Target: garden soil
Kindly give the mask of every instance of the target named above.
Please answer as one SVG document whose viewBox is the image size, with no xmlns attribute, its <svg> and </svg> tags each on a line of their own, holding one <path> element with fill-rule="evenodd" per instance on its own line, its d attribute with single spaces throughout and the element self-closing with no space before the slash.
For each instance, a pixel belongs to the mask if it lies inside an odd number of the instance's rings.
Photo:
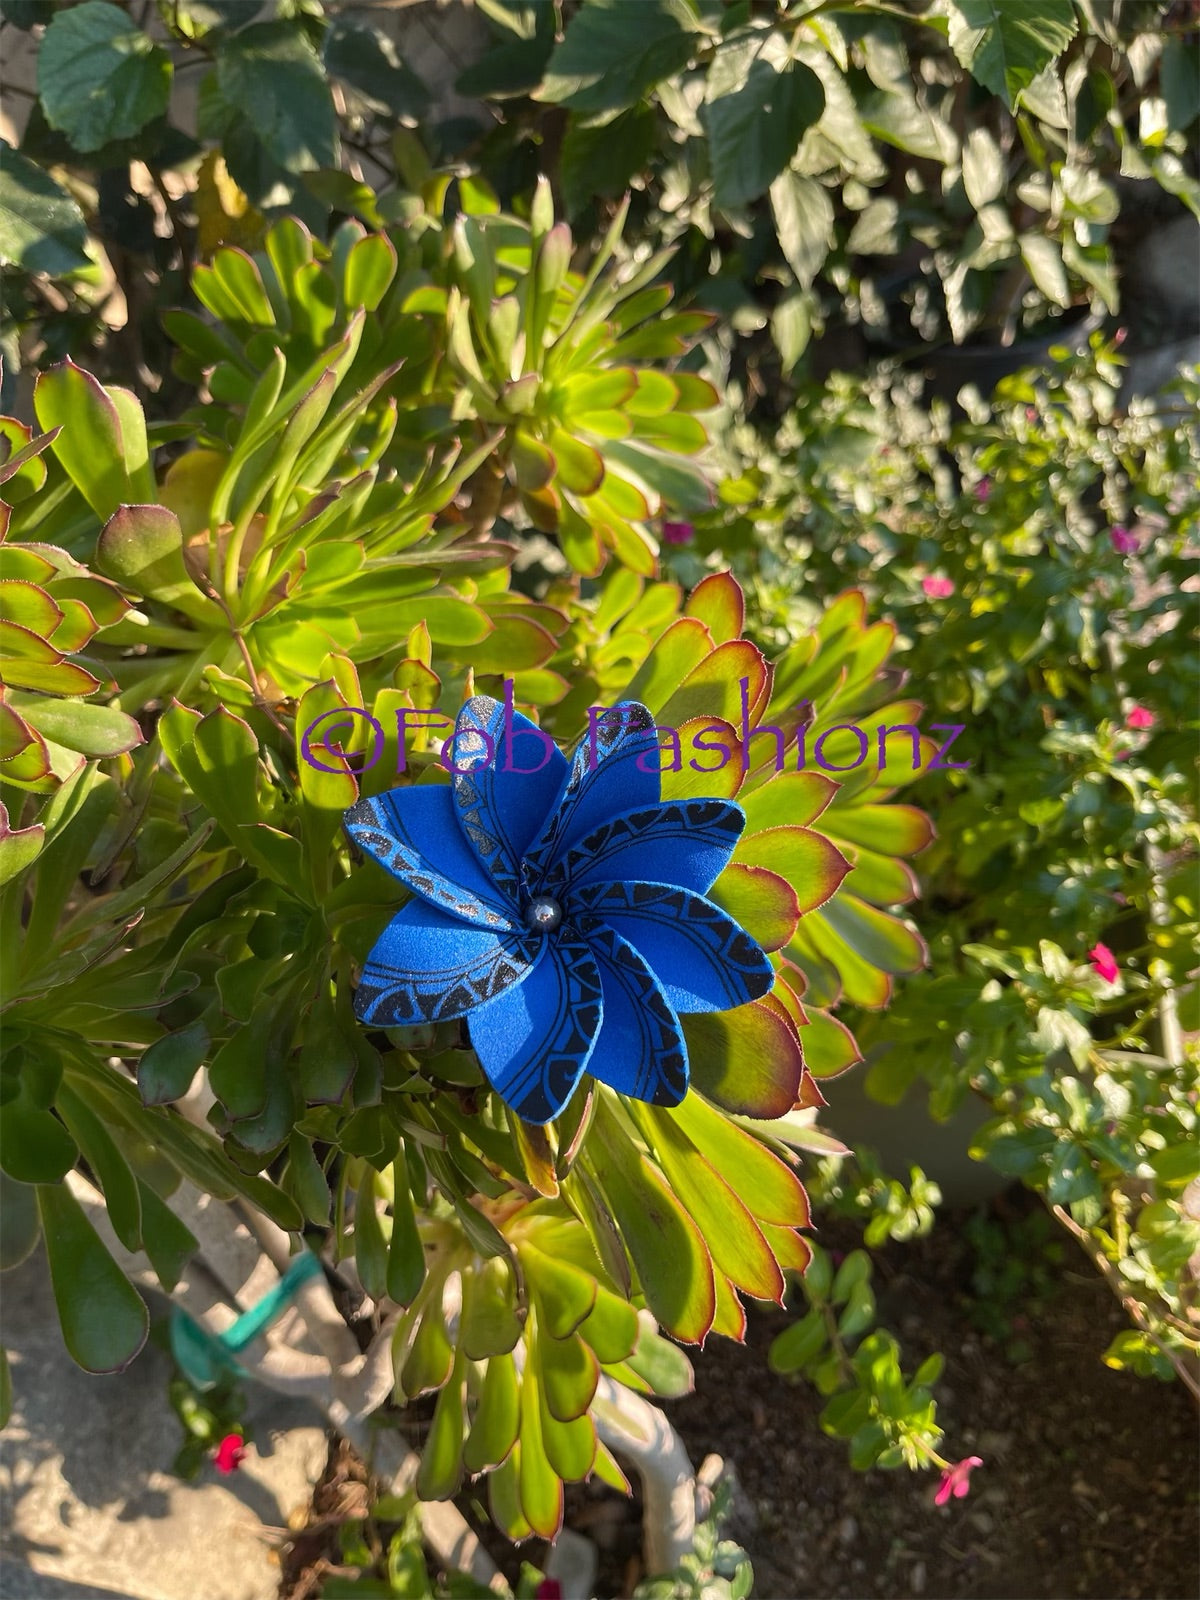
<svg viewBox="0 0 1200 1600">
<path fill-rule="evenodd" d="M 766 1360 L 771 1339 L 791 1320 L 785 1312 L 752 1308 L 744 1347 L 718 1338 L 695 1357 L 696 1393 L 666 1407 L 697 1465 L 711 1452 L 721 1452 L 737 1480 L 733 1514 L 725 1534 L 745 1546 L 754 1566 L 756 1600 L 839 1600 L 843 1597 L 926 1597 L 930 1600 L 1192 1600 L 1200 1591 L 1200 1521 L 1196 1411 L 1182 1387 L 1113 1371 L 1102 1364 L 1103 1351 L 1127 1323 L 1109 1288 L 1071 1244 L 1052 1273 L 1031 1259 L 1007 1306 L 978 1299 L 980 1257 L 966 1214 L 942 1214 L 929 1238 L 874 1252 L 880 1322 L 900 1339 L 906 1373 L 936 1350 L 947 1359 L 937 1391 L 946 1458 L 983 1457 L 966 1498 L 935 1508 L 936 1474 L 850 1471 L 845 1443 L 819 1431 L 820 1398 L 807 1385 L 772 1374 Z M 598 1543 L 602 1596 L 627 1596 L 640 1578 L 638 1505 L 587 1484 L 568 1492 L 568 1523 Z M 364 1499 L 346 1481 L 362 1476 L 340 1446 L 315 1502 L 326 1534 L 301 1540 L 285 1567 L 284 1600 L 318 1597 L 322 1557 L 335 1559 L 331 1510 L 341 1503 L 360 1511 Z M 1010 1239 L 1028 1239 L 1031 1256 L 1043 1250 L 1033 1198 L 1016 1190 L 993 1201 L 987 1221 Z M 827 1223 L 819 1235 L 828 1249 L 853 1248 L 860 1235 L 846 1224 Z M 515 1578 L 512 1553 L 473 1516 L 495 1559 Z M 410 1413 L 401 1424 L 417 1438 L 419 1419 Z M 544 1545 L 521 1552 L 537 1562 Z"/>
</svg>

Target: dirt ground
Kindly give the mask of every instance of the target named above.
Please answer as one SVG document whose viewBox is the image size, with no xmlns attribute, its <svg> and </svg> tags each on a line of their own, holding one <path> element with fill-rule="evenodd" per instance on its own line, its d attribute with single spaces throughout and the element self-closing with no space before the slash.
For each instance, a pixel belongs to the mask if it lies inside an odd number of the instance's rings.
<svg viewBox="0 0 1200 1600">
<path fill-rule="evenodd" d="M 1068 1250 L 1052 1265 L 1028 1196 L 1001 1196 L 985 1216 L 941 1216 L 931 1237 L 877 1253 L 875 1277 L 881 1323 L 897 1334 L 908 1372 L 936 1349 L 947 1358 L 937 1393 L 947 1459 L 981 1455 L 968 1498 L 934 1507 L 935 1474 L 851 1472 L 844 1442 L 823 1436 L 816 1423 L 821 1399 L 802 1383 L 774 1376 L 765 1362 L 768 1343 L 789 1319 L 782 1311 L 752 1310 L 745 1346 L 717 1339 L 695 1357 L 696 1393 L 667 1407 L 697 1466 L 710 1451 L 724 1455 L 741 1485 L 728 1533 L 753 1559 L 756 1600 L 830 1600 L 920 1596 L 949 1600 L 1177 1600 L 1200 1594 L 1200 1512 L 1197 1413 L 1182 1388 L 1111 1371 L 1101 1354 L 1124 1325 L 1122 1311 L 1088 1263 Z M 569 1491 L 567 1520 L 601 1547 L 600 1594 L 627 1595 L 639 1578 L 637 1505 L 588 1484 Z M 320 1593 L 301 1570 L 315 1554 L 309 1541 L 302 1562 L 287 1563 L 283 1600 Z M 981 1271 L 1001 1276 L 1000 1298 L 978 1299 Z M 1004 1248 L 980 1252 L 980 1226 Z M 831 1249 L 844 1243 L 831 1224 L 820 1235 Z M 522 1552 L 536 1563 L 544 1546 Z"/>
</svg>

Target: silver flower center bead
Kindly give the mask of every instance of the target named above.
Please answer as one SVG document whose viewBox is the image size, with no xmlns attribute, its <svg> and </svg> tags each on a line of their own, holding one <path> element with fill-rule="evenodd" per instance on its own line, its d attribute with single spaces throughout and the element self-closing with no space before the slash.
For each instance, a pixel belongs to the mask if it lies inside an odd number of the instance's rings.
<svg viewBox="0 0 1200 1600">
<path fill-rule="evenodd" d="M 544 933 L 549 933 L 558 927 L 562 919 L 562 909 L 558 902 L 550 896 L 538 895 L 531 900 L 525 912 L 525 921 L 532 930 Z"/>
</svg>

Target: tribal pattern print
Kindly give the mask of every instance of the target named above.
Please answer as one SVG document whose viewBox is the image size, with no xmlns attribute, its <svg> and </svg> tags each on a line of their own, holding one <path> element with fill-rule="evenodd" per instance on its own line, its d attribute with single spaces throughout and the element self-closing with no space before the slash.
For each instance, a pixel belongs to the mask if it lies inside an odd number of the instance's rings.
<svg viewBox="0 0 1200 1600">
<path fill-rule="evenodd" d="M 744 826 L 744 814 L 733 801 L 711 798 L 663 802 L 660 793 L 657 732 L 646 708 L 630 702 L 605 715 L 567 761 L 540 730 L 509 706 L 478 695 L 464 704 L 457 723 L 451 785 L 418 784 L 361 802 L 346 814 L 350 837 L 409 889 L 413 897 L 393 916 L 372 949 L 356 993 L 355 1012 L 369 1026 L 395 1026 L 466 1017 L 470 1040 L 492 1089 L 526 1121 L 545 1124 L 560 1113 L 586 1071 L 621 1093 L 662 1106 L 678 1105 L 688 1090 L 689 1066 L 679 1014 L 737 1007 L 768 992 L 774 972 L 764 951 L 706 893 L 727 864 Z"/>
</svg>

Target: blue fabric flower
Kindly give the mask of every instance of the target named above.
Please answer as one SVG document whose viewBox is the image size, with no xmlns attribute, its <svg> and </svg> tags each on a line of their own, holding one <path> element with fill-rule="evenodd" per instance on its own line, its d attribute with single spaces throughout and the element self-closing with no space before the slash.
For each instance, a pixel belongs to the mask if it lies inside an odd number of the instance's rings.
<svg viewBox="0 0 1200 1600">
<path fill-rule="evenodd" d="M 525 1120 L 542 1125 L 561 1113 L 585 1071 L 624 1094 L 660 1105 L 677 1105 L 686 1094 L 690 1069 L 679 1014 L 729 1009 L 768 992 L 774 971 L 759 945 L 705 894 L 725 866 L 746 820 L 739 806 L 724 799 L 661 800 L 657 730 L 646 707 L 629 701 L 604 713 L 571 762 L 521 714 L 481 695 L 465 702 L 455 730 L 452 783 L 403 787 L 360 802 L 345 817 L 349 835 L 414 893 L 377 940 L 356 993 L 355 1013 L 366 1024 L 387 1027 L 467 1017 L 470 1039 L 492 1088 Z M 534 772 L 531 744 L 544 764 Z"/>
</svg>

